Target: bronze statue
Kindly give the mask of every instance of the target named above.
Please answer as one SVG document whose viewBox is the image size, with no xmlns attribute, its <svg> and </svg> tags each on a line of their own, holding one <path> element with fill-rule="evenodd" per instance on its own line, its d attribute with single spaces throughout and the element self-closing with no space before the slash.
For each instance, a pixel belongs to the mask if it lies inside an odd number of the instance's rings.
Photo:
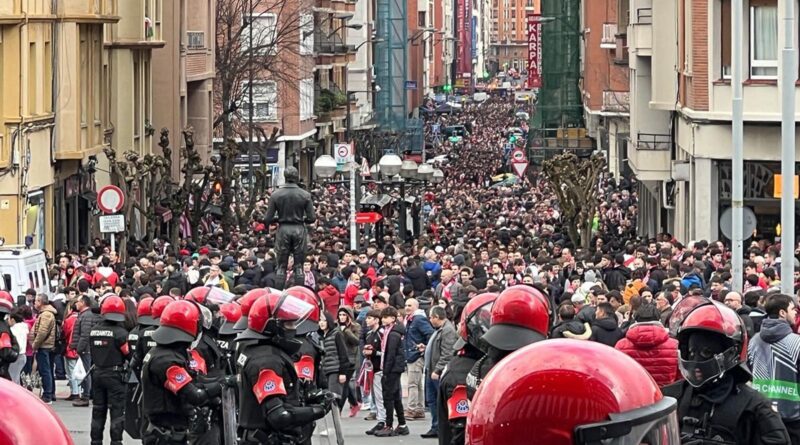
<svg viewBox="0 0 800 445">
<path fill-rule="evenodd" d="M 264 223 L 271 224 L 277 222 L 279 227 L 275 236 L 275 248 L 277 257 L 276 286 L 282 289 L 285 285 L 289 255 L 293 256 L 293 280 L 296 285 L 303 285 L 304 280 L 303 265 L 307 251 L 308 235 L 306 224 L 313 224 L 316 220 L 311 194 L 298 186 L 299 180 L 299 174 L 297 169 L 293 167 L 287 167 L 284 172 L 285 184 L 273 193 L 270 199 Z"/>
</svg>

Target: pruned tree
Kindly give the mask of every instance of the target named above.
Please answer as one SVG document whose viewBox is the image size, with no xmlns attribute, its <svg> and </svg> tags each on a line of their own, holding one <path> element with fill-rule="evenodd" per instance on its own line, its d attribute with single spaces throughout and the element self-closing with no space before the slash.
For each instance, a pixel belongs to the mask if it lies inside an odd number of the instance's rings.
<svg viewBox="0 0 800 445">
<path fill-rule="evenodd" d="M 234 207 L 242 184 L 235 183 L 234 160 L 238 154 L 266 153 L 267 148 L 274 145 L 280 135 L 277 131 L 269 135 L 255 127 L 251 129 L 249 116 L 255 111 L 249 104 L 248 96 L 258 87 L 255 82 L 274 82 L 282 88 L 298 88 L 302 70 L 298 65 L 302 59 L 300 55 L 301 35 L 305 39 L 310 36 L 308 29 L 313 33 L 313 17 L 304 0 L 218 0 L 216 12 L 216 72 L 215 89 L 217 109 L 213 126 L 224 142 L 220 150 L 220 173 L 218 177 L 222 190 L 221 202 L 223 227 L 226 234 L 230 234 L 232 228 L 242 222 Z M 258 143 L 237 144 L 234 138 L 238 134 L 242 141 L 249 139 L 249 134 L 259 132 Z M 249 186 L 255 187 L 257 181 L 250 180 Z M 268 104 L 269 108 L 274 109 L 278 104 Z M 248 201 L 244 208 L 252 207 Z"/>
<path fill-rule="evenodd" d="M 597 199 L 599 178 L 606 164 L 605 158 L 599 153 L 595 153 L 588 159 L 580 159 L 572 152 L 566 152 L 544 161 L 542 170 L 550 186 L 558 200 L 562 215 L 562 220 L 571 240 L 575 246 L 590 247 L 592 232 L 592 225 L 598 203 Z"/>
</svg>

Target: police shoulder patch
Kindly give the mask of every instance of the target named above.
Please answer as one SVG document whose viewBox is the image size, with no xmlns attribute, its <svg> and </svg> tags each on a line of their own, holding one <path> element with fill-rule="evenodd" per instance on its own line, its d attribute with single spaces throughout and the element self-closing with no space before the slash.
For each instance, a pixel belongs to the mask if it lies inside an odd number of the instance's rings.
<svg viewBox="0 0 800 445">
<path fill-rule="evenodd" d="M 463 385 L 457 385 L 447 402 L 448 412 L 448 419 L 450 420 L 462 418 L 466 418 L 469 413 L 469 400 L 468 402 L 466 387 Z"/>
<path fill-rule="evenodd" d="M 192 378 L 186 369 L 176 365 L 174 365 L 167 369 L 166 376 L 166 380 L 164 384 L 164 387 L 176 395 L 181 389 L 192 381 Z"/>
<path fill-rule="evenodd" d="M 243 367 L 246 363 L 248 359 L 248 357 L 244 354 L 243 353 L 238 355 L 237 363 L 238 365 Z"/>
<path fill-rule="evenodd" d="M 12 344 L 11 337 L 7 332 L 3 332 L 0 336 L 0 349 L 13 348 Z"/>
<path fill-rule="evenodd" d="M 267 397 L 287 394 L 285 386 L 282 377 L 277 374 L 273 369 L 262 369 L 259 374 L 257 382 L 254 384 L 252 389 L 259 403 L 262 403 Z"/>
</svg>

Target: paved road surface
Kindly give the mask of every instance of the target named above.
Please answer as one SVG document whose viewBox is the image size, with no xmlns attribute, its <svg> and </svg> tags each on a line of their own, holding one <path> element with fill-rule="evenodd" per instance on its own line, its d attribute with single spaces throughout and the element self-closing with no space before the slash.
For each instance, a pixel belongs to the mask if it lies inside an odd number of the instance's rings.
<svg viewBox="0 0 800 445">
<path fill-rule="evenodd" d="M 342 418 L 346 445 L 372 445 L 384 443 L 389 444 L 407 444 L 434 445 L 438 441 L 431 439 L 421 439 L 419 435 L 428 430 L 430 425 L 429 415 L 427 421 L 416 421 L 408 423 L 412 435 L 403 437 L 381 438 L 375 438 L 364 434 L 365 431 L 373 426 L 375 422 L 363 420 L 367 413 L 363 412 L 354 418 L 348 418 L 349 406 L 346 406 L 344 411 L 345 417 Z M 57 398 L 61 399 L 53 403 L 52 407 L 69 429 L 76 445 L 89 445 L 90 441 L 89 437 L 91 413 L 91 408 L 74 408 L 71 403 L 63 400 L 70 393 L 63 382 L 58 382 Z M 329 445 L 328 440 L 315 433 L 314 445 Z M 142 444 L 139 440 L 134 440 L 125 435 L 124 445 Z M 335 445 L 335 441 L 332 428 L 330 445 Z M 105 444 L 109 444 L 109 439 L 106 432 Z"/>
</svg>

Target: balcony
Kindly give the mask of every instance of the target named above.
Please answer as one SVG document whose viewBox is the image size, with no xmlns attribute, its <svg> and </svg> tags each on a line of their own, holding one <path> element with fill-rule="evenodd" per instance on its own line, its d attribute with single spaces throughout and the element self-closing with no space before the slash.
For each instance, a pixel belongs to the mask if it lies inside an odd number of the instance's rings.
<svg viewBox="0 0 800 445">
<path fill-rule="evenodd" d="M 635 11 L 634 21 L 631 25 L 632 29 L 632 36 L 631 49 L 635 50 L 636 54 L 640 56 L 652 56 L 652 8 L 640 8 Z"/>
<path fill-rule="evenodd" d="M 317 124 L 326 123 L 336 119 L 341 119 L 346 115 L 347 99 L 345 93 L 340 90 L 335 84 L 331 84 L 329 88 L 315 88 L 315 93 L 314 112 L 317 117 Z"/>
<path fill-rule="evenodd" d="M 648 181 L 660 181 L 669 180 L 671 175 L 671 153 L 672 139 L 669 134 L 658 134 L 638 133 L 636 137 L 628 140 L 627 161 L 639 180 Z"/>
<path fill-rule="evenodd" d="M 628 114 L 630 111 L 630 93 L 627 91 L 603 91 L 603 102 L 601 111 L 605 113 L 613 113 Z"/>
<path fill-rule="evenodd" d="M 617 45 L 616 46 L 617 23 L 603 23 L 603 30 L 601 40 L 600 47 L 606 49 L 615 49 Z"/>
<path fill-rule="evenodd" d="M 335 63 L 339 64 L 343 64 L 351 62 L 355 60 L 356 52 L 356 46 L 346 43 L 340 35 L 336 34 L 328 37 L 326 29 L 321 31 L 315 31 L 314 36 L 314 51 L 317 58 L 317 65 L 331 65 Z"/>
</svg>

